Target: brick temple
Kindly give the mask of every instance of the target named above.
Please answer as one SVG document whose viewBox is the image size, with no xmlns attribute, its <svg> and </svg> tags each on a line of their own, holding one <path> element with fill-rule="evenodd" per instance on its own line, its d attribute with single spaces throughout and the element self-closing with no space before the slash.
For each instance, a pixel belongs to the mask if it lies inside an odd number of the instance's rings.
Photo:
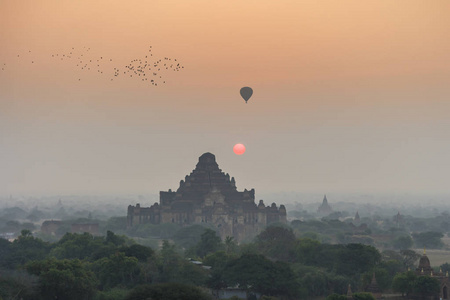
<svg viewBox="0 0 450 300">
<path fill-rule="evenodd" d="M 200 156 L 195 169 L 181 181 L 177 191 L 160 191 L 160 202 L 148 207 L 141 207 L 139 203 L 134 206 L 128 205 L 127 222 L 128 227 L 146 223 L 156 224 L 167 223 L 174 223 L 184 226 L 196 224 L 203 224 L 207 226 L 214 227 L 222 239 L 229 235 L 239 241 L 253 237 L 263 230 L 268 224 L 276 222 L 286 223 L 286 210 L 283 204 L 278 208 L 275 203 L 267 207 L 261 199 L 257 205 L 255 201 L 255 189 L 238 191 L 236 187 L 235 179 L 222 171 L 219 167 L 213 154 L 205 153 Z"/>
</svg>

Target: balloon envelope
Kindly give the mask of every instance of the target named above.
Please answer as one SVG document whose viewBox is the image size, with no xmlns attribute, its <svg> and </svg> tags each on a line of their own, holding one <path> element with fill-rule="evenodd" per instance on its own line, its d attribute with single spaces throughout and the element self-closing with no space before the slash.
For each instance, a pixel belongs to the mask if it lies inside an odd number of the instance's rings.
<svg viewBox="0 0 450 300">
<path fill-rule="evenodd" d="M 245 101 L 247 102 L 250 98 L 252 96 L 253 92 L 252 88 L 248 87 L 244 87 L 240 89 L 240 94 Z"/>
</svg>

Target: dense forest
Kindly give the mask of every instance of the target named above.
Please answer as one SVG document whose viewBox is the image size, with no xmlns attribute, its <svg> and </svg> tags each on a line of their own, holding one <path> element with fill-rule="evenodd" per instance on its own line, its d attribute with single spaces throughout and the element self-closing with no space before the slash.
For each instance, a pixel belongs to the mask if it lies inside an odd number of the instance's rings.
<svg viewBox="0 0 450 300">
<path fill-rule="evenodd" d="M 266 299 L 304 299 L 320 297 L 332 299 L 346 293 L 348 284 L 352 286 L 354 292 L 363 292 L 375 273 L 380 288 L 385 291 L 394 290 L 406 293 L 423 287 L 425 283 L 418 282 L 413 272 L 405 272 L 414 268 L 420 255 L 411 250 L 386 250 L 381 252 L 372 246 L 358 243 L 342 244 L 327 244 L 308 237 L 298 238 L 291 227 L 281 224 L 274 224 L 261 233 L 251 242 L 237 244 L 231 236 L 222 241 L 214 230 L 197 225 L 182 228 L 174 234 L 173 241 L 163 240 L 160 247 L 154 248 L 138 244 L 132 239 L 109 231 L 103 236 L 94 236 L 87 233 L 81 234 L 67 233 L 56 242 L 48 242 L 32 235 L 29 230 L 22 230 L 20 236 L 12 242 L 0 238 L 0 296 L 4 299 L 130 299 L 213 299 L 222 288 L 238 287 L 246 292 L 248 298 L 262 296 Z M 409 286 L 401 286 L 406 279 Z M 366 297 L 364 293 L 360 293 L 361 299 Z M 449 266 L 445 264 L 443 268 L 447 271 Z"/>
<path fill-rule="evenodd" d="M 34 206 L 30 203 L 2 209 L 0 213 L 0 233 L 12 235 L 0 240 L 0 299 L 93 299 L 212 299 L 225 296 L 219 293 L 230 288 L 242 291 L 247 299 L 322 299 L 337 300 L 344 296 L 350 283 L 355 299 L 371 298 L 364 293 L 374 274 L 383 293 L 426 293 L 436 291 L 436 282 L 414 274 L 423 248 L 447 250 L 450 216 L 446 210 L 437 210 L 432 207 L 408 207 L 410 213 L 421 212 L 417 217 L 409 214 L 399 216 L 398 211 L 387 206 L 335 204 L 340 210 L 320 218 L 311 207 L 297 203 L 288 207 L 289 224 L 272 224 L 257 236 L 237 243 L 231 236 L 221 240 L 213 227 L 198 225 L 183 227 L 176 224 L 142 224 L 128 228 L 125 216 L 121 216 L 123 199 L 116 204 L 105 207 L 94 201 L 74 201 L 70 206 L 52 198 L 53 204 Z M 97 223 L 99 230 L 98 234 L 80 233 L 69 233 L 73 223 Z M 46 234 L 40 230 L 40 224 L 51 219 L 61 220 L 61 224 L 54 234 Z M 450 270 L 450 265 L 444 261 L 434 265 L 436 272 L 441 268 L 444 273 Z M 355 220 L 349 210 L 360 209 L 361 220 Z"/>
</svg>

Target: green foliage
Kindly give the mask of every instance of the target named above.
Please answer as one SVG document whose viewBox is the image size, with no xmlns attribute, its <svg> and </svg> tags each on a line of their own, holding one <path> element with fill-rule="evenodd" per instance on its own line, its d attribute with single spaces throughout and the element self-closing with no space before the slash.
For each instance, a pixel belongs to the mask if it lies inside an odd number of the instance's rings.
<svg viewBox="0 0 450 300">
<path fill-rule="evenodd" d="M 98 260 L 93 264 L 93 268 L 95 271 L 100 281 L 100 284 L 103 289 L 109 289 L 115 287 L 119 285 L 128 287 L 133 286 L 138 283 L 139 276 L 140 270 L 138 267 L 138 259 L 134 257 L 127 257 L 124 253 L 118 252 L 109 257 L 105 257 Z"/>
<path fill-rule="evenodd" d="M 335 293 L 328 295 L 326 298 L 326 300 L 347 300 L 347 297 L 344 295 L 340 295 L 336 293 Z"/>
<path fill-rule="evenodd" d="M 429 296 L 436 295 L 439 291 L 440 287 L 440 283 L 436 278 L 428 276 L 417 276 L 411 271 L 406 272 L 397 274 L 394 278 L 392 286 L 394 291 L 399 292 L 403 294 L 409 295 L 412 293 L 422 296 Z"/>
<path fill-rule="evenodd" d="M 296 261 L 306 265 L 312 265 L 317 263 L 320 258 L 319 255 L 320 244 L 318 241 L 307 238 L 301 238 L 303 239 L 298 239 L 295 243 L 294 249 L 294 253 Z"/>
<path fill-rule="evenodd" d="M 180 267 L 183 260 L 177 252 L 176 252 L 174 244 L 170 244 L 166 239 L 163 243 L 162 248 L 160 252 L 159 259 L 159 268 L 160 276 L 159 280 L 162 282 L 177 282 L 181 281 L 180 274 Z"/>
<path fill-rule="evenodd" d="M 107 244 L 110 243 L 114 245 L 115 246 L 122 246 L 126 244 L 126 240 L 125 237 L 121 236 L 119 236 L 108 230 L 106 235 L 106 239 L 105 241 Z"/>
<path fill-rule="evenodd" d="M 376 280 L 379 287 L 383 292 L 391 287 L 392 279 L 390 275 L 387 270 L 381 267 L 376 267 L 371 271 L 367 272 L 363 274 L 362 278 L 363 282 L 363 286 L 367 286 L 370 284 L 373 277 L 373 273 L 375 273 Z"/>
<path fill-rule="evenodd" d="M 299 276 L 301 285 L 307 289 L 308 296 L 313 297 L 317 297 L 326 295 L 328 291 L 328 278 L 327 274 L 323 271 L 314 267 L 313 269 L 300 275 Z"/>
<path fill-rule="evenodd" d="M 237 285 L 243 289 L 271 296 L 278 296 L 282 295 L 287 296 L 294 296 L 298 294 L 298 287 L 295 279 L 295 275 L 289 265 L 282 262 L 273 262 L 261 255 L 245 254 L 240 257 L 229 262 L 224 271 L 225 282 L 227 282 L 229 286 Z"/>
<path fill-rule="evenodd" d="M 439 249 L 441 249 L 444 245 L 444 244 L 441 239 L 442 239 L 443 235 L 441 232 L 434 232 L 428 231 L 430 232 L 413 233 L 412 236 L 413 237 L 415 246 L 419 248 Z"/>
<path fill-rule="evenodd" d="M 413 290 L 414 288 L 414 283 L 417 277 L 412 271 L 409 271 L 404 273 L 400 273 L 395 276 L 393 280 L 392 287 L 395 292 L 400 292 L 403 294 L 409 295 Z"/>
<path fill-rule="evenodd" d="M 263 296 L 258 299 L 260 300 L 278 300 L 280 299 L 276 297 L 263 295 Z"/>
<path fill-rule="evenodd" d="M 207 228 L 201 236 L 201 238 L 199 242 L 196 246 L 196 252 L 199 257 L 203 257 L 209 253 L 212 253 L 218 251 L 222 248 L 222 244 L 219 235 L 218 237 L 215 231 Z"/>
<path fill-rule="evenodd" d="M 105 226 L 108 231 L 117 232 L 123 232 L 126 230 L 127 226 L 127 217 L 125 216 L 121 217 L 112 217 L 108 219 L 105 225 Z"/>
<path fill-rule="evenodd" d="M 375 247 L 359 244 L 348 244 L 338 252 L 337 260 L 335 265 L 337 274 L 348 275 L 350 276 L 356 274 L 366 272 L 370 270 L 377 264 L 381 261 L 381 255 Z"/>
<path fill-rule="evenodd" d="M 94 294 L 97 281 L 94 273 L 88 270 L 87 266 L 77 259 L 68 260 L 66 259 L 62 260 L 48 259 L 41 261 L 33 261 L 26 265 L 26 268 L 29 273 L 34 275 L 39 276 L 39 295 L 44 299 L 57 299 L 76 300 L 88 298 Z"/>
<path fill-rule="evenodd" d="M 205 257 L 203 261 L 204 265 L 210 266 L 212 267 L 209 278 L 207 280 L 207 286 L 214 290 L 216 290 L 227 287 L 227 283 L 225 281 L 224 271 L 226 267 L 231 260 L 236 258 L 236 257 L 228 254 L 223 251 L 219 251 L 214 253 L 209 254 Z"/>
<path fill-rule="evenodd" d="M 224 243 L 225 245 L 225 250 L 227 254 L 237 253 L 238 247 L 238 246 L 235 240 L 234 241 L 234 237 L 226 236 Z"/>
<path fill-rule="evenodd" d="M 185 249 L 190 249 L 188 248 L 194 247 L 200 242 L 202 234 L 205 232 L 206 227 L 205 227 L 201 225 L 191 225 L 193 226 L 184 227 L 179 230 L 174 234 L 172 239 L 177 245 L 178 246 Z"/>
<path fill-rule="evenodd" d="M 105 251 L 105 248 L 103 248 L 103 238 L 96 238 L 92 235 L 88 233 L 79 234 L 75 233 L 66 233 L 59 241 L 56 245 L 51 254 L 57 258 L 62 259 L 86 259 L 91 257 L 98 251 Z"/>
<path fill-rule="evenodd" d="M 352 287 L 353 286 L 357 286 L 355 281 L 351 278 L 347 276 L 338 275 L 332 274 L 334 273 L 329 273 L 328 276 L 328 286 L 330 290 L 336 293 L 341 294 L 346 294 L 347 292 L 348 284 L 350 283 Z"/>
<path fill-rule="evenodd" d="M 154 237 L 158 237 L 164 239 L 172 238 L 177 231 L 181 228 L 178 224 L 172 223 L 165 223 L 156 225 L 147 223 L 148 224 L 139 224 L 128 229 L 127 232 L 129 236 L 145 238 Z"/>
<path fill-rule="evenodd" d="M 145 285 L 139 286 L 133 289 L 125 300 L 141 300 L 145 299 L 164 300 L 211 300 L 212 298 L 200 289 L 198 287 L 177 283 L 164 283 L 160 284 L 150 285 Z"/>
<path fill-rule="evenodd" d="M 298 283 L 299 283 L 301 292 L 304 298 L 319 298 L 327 295 L 331 292 L 339 294 L 346 293 L 346 289 L 349 283 L 353 284 L 353 280 L 349 277 L 338 275 L 331 272 L 328 272 L 324 269 L 313 266 L 307 266 L 299 264 L 294 264 L 293 268 L 298 278 Z"/>
<path fill-rule="evenodd" d="M 148 260 L 146 259 L 152 258 L 156 255 L 153 249 L 137 244 L 133 244 L 135 245 L 128 246 L 124 246 L 120 248 L 119 249 L 120 252 L 124 252 L 125 255 L 129 257 L 134 257 L 138 259 L 139 261 L 144 262 Z"/>
<path fill-rule="evenodd" d="M 442 272 L 445 274 L 447 273 L 445 272 L 450 272 L 450 264 L 446 262 L 447 263 L 442 264 L 440 267 L 441 270 L 442 268 Z"/>
<path fill-rule="evenodd" d="M 393 247 L 396 249 L 402 250 L 403 249 L 409 249 L 412 247 L 413 243 L 413 239 L 409 236 L 399 236 L 401 237 L 397 237 L 392 243 Z"/>
<path fill-rule="evenodd" d="M 175 282 L 187 284 L 201 285 L 205 284 L 207 277 L 207 272 L 200 266 L 192 264 L 182 257 L 176 250 L 175 245 L 171 244 L 167 241 L 164 241 L 158 260 L 158 269 L 159 271 L 157 279 L 158 282 Z"/>
<path fill-rule="evenodd" d="M 438 293 L 440 289 L 440 284 L 438 280 L 436 278 L 427 276 L 418 276 L 414 282 L 413 290 L 414 292 L 423 296 L 429 296 L 434 295 Z"/>
<path fill-rule="evenodd" d="M 96 293 L 93 300 L 125 300 L 129 293 L 129 289 L 117 288 L 113 288 L 113 289 L 106 291 L 100 291 Z"/>
<path fill-rule="evenodd" d="M 352 294 L 353 299 L 358 300 L 375 300 L 375 298 L 372 293 L 362 292 L 357 292 Z"/>
<path fill-rule="evenodd" d="M 313 240 L 319 241 L 319 234 L 315 232 L 306 232 L 301 235 L 302 238 L 307 238 Z"/>
<path fill-rule="evenodd" d="M 0 239 L 0 266 L 6 266 L 9 264 L 7 260 L 7 259 L 11 253 L 11 242 L 8 241 L 8 240 L 1 238 Z"/>
<path fill-rule="evenodd" d="M 245 254 L 259 254 L 259 250 L 256 244 L 257 243 L 253 243 L 249 242 L 251 243 L 246 243 L 240 244 L 238 253 L 242 255 Z"/>
<path fill-rule="evenodd" d="M 274 259 L 286 261 L 291 261 L 293 256 L 296 238 L 292 230 L 292 229 L 284 227 L 278 226 L 269 226 L 262 232 L 256 237 L 255 242 L 259 250 L 262 253 L 267 256 Z"/>
<path fill-rule="evenodd" d="M 22 230 L 21 235 L 15 240 L 12 243 L 9 247 L 8 256 L 4 258 L 4 264 L 8 267 L 12 269 L 22 265 L 32 260 L 37 260 L 44 259 L 48 252 L 51 247 L 50 244 L 32 236 L 31 232 L 28 230 Z"/>
<path fill-rule="evenodd" d="M 0 272 L 0 299 L 15 299 L 34 300 L 36 297 L 35 292 L 35 288 L 37 284 L 37 277 L 30 275 L 23 271 L 11 271 L 7 272 Z"/>
<path fill-rule="evenodd" d="M 402 260 L 405 267 L 405 269 L 412 268 L 410 269 L 415 268 L 417 262 L 420 258 L 422 256 L 412 250 L 401 250 L 400 253 L 401 257 L 402 255 Z"/>
</svg>

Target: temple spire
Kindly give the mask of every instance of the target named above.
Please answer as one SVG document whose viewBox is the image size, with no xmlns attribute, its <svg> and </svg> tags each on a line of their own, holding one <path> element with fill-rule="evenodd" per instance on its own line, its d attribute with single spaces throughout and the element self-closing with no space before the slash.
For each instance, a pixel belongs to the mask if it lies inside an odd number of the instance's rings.
<svg viewBox="0 0 450 300">
<path fill-rule="evenodd" d="M 353 299 L 351 287 L 351 284 L 348 284 L 347 295 L 347 299 Z"/>
</svg>

